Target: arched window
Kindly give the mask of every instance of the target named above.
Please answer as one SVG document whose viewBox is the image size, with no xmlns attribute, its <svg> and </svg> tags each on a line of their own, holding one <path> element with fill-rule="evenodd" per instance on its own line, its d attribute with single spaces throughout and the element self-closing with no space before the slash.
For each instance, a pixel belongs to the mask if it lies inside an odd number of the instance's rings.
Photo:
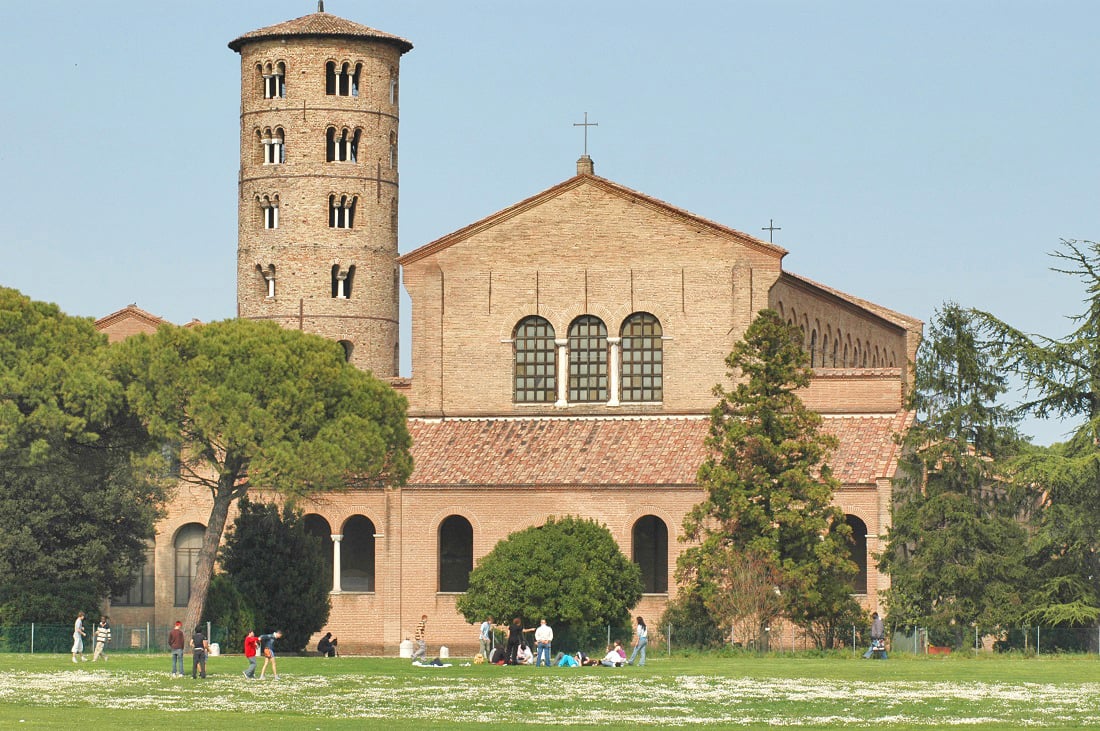
<svg viewBox="0 0 1100 731">
<path fill-rule="evenodd" d="M 261 143 L 263 147 L 263 164 L 268 165 L 285 163 L 286 158 L 285 141 L 285 133 L 280 127 L 274 130 L 266 129 L 261 134 Z"/>
<path fill-rule="evenodd" d="M 395 68 L 391 67 L 390 70 L 390 78 L 389 89 L 390 103 L 394 105 L 398 104 L 398 76 Z"/>
<path fill-rule="evenodd" d="M 466 518 L 452 514 L 441 523 L 438 532 L 439 592 L 465 592 L 469 585 L 469 575 L 473 567 L 473 533 L 472 526 Z"/>
<path fill-rule="evenodd" d="M 342 529 L 343 538 L 341 542 L 341 587 L 344 591 L 357 592 L 373 592 L 375 588 L 375 526 L 371 520 L 361 515 L 353 515 L 346 520 Z"/>
<path fill-rule="evenodd" d="M 867 556 L 867 527 L 863 520 L 856 516 L 849 514 L 845 516 L 845 521 L 851 530 L 850 558 L 857 566 L 859 570 L 852 580 L 852 588 L 854 594 L 867 594 L 868 567 Z"/>
<path fill-rule="evenodd" d="M 621 368 L 621 402 L 654 402 L 663 400 L 663 353 L 662 328 L 656 317 L 648 313 L 634 313 L 624 321 L 621 332 L 622 363 Z"/>
<path fill-rule="evenodd" d="M 653 515 L 646 515 L 636 521 L 632 529 L 633 560 L 641 569 L 644 593 L 668 593 L 668 534 L 667 527 L 663 520 Z"/>
<path fill-rule="evenodd" d="M 330 60 L 326 65 L 326 94 L 340 96 L 359 96 L 359 82 L 362 65 L 346 63 L 338 64 Z"/>
<path fill-rule="evenodd" d="M 329 196 L 329 206 L 330 210 L 329 221 L 330 228 L 350 229 L 354 227 L 354 219 L 357 200 L 357 196 L 341 195 L 334 194 Z"/>
<path fill-rule="evenodd" d="M 155 545 L 153 541 L 147 541 L 141 562 L 135 566 L 132 575 L 133 583 L 127 593 L 112 597 L 111 601 L 114 606 L 155 606 Z"/>
<path fill-rule="evenodd" d="M 817 349 L 817 329 L 811 331 L 809 352 L 810 358 L 810 364 L 811 368 L 817 364 L 815 360 Z"/>
<path fill-rule="evenodd" d="M 329 523 L 325 518 L 317 514 L 305 514 L 302 519 L 303 528 L 306 533 L 319 539 L 325 560 L 326 570 L 326 578 L 330 580 L 333 574 L 334 544 L 332 537 L 333 532 Z"/>
<path fill-rule="evenodd" d="M 519 321 L 514 334 L 514 379 L 515 389 L 514 400 L 519 403 L 543 403 L 556 401 L 556 361 L 555 334 L 553 326 L 543 317 L 531 316 Z"/>
<path fill-rule="evenodd" d="M 260 69 L 263 82 L 264 94 L 264 98 L 268 99 L 277 98 L 285 98 L 286 92 L 285 75 L 286 77 L 285 65 L 282 61 L 273 65 L 269 63 Z"/>
<path fill-rule="evenodd" d="M 353 264 L 344 269 L 338 264 L 333 264 L 331 271 L 331 297 L 337 299 L 350 299 L 352 295 L 352 288 L 354 281 L 356 266 Z"/>
<path fill-rule="evenodd" d="M 606 326 L 599 318 L 587 314 L 574 320 L 569 329 L 569 402 L 606 402 L 608 398 L 608 347 Z"/>
<path fill-rule="evenodd" d="M 344 352 L 345 362 L 350 362 L 351 360 L 354 349 L 353 342 L 346 340 L 340 340 L 339 343 L 343 349 Z"/>
<path fill-rule="evenodd" d="M 391 130 L 389 136 L 389 167 L 392 169 L 396 168 L 397 164 L 397 136 L 396 132 Z"/>
<path fill-rule="evenodd" d="M 192 582 L 197 572 L 198 557 L 205 532 L 205 527 L 197 523 L 190 523 L 181 527 L 177 533 L 173 542 L 174 552 L 174 605 L 178 607 L 187 606 L 190 598 Z"/>
<path fill-rule="evenodd" d="M 338 130 L 334 127 L 329 127 L 326 131 L 326 162 L 357 162 L 361 130 L 350 130 L 346 128 Z"/>
</svg>

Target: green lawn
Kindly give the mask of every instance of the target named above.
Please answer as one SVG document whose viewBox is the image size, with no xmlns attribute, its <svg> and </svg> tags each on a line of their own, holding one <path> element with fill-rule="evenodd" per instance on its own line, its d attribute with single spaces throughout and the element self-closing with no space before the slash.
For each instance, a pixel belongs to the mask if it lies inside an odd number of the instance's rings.
<svg viewBox="0 0 1100 731">
<path fill-rule="evenodd" d="M 646 668 L 556 668 L 465 666 L 460 658 L 450 668 L 419 669 L 400 659 L 280 657 L 280 680 L 248 681 L 240 675 L 246 663 L 239 655 L 210 658 L 207 680 L 170 679 L 168 656 L 114 654 L 108 663 L 72 665 L 68 655 L 0 655 L 0 728 L 213 729 L 322 729 L 499 728 L 536 725 L 588 728 L 601 726 L 755 728 L 778 726 L 821 728 L 929 729 L 951 726 L 986 728 L 1063 728 L 1100 727 L 1100 660 L 1095 656 L 940 658 L 893 656 L 889 661 L 865 661 L 844 653 L 833 657 L 755 656 L 651 658 Z"/>
</svg>

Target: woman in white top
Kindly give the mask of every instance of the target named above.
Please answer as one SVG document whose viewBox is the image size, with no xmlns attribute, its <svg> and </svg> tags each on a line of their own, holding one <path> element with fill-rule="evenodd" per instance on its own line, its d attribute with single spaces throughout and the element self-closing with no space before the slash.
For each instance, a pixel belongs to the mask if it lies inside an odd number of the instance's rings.
<svg viewBox="0 0 1100 731">
<path fill-rule="evenodd" d="M 641 615 L 636 618 L 636 644 L 627 664 L 633 665 L 636 656 L 640 656 L 639 666 L 645 666 L 647 639 L 647 627 Z"/>
</svg>

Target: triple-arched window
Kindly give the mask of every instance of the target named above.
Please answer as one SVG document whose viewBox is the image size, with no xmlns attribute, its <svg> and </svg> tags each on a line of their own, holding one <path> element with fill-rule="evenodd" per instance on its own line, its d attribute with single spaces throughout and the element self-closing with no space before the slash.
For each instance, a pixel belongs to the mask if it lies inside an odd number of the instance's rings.
<svg viewBox="0 0 1100 731">
<path fill-rule="evenodd" d="M 553 324 L 539 316 L 529 316 L 519 321 L 513 334 L 514 362 L 514 399 L 516 403 L 588 403 L 659 402 L 663 400 L 663 333 L 659 320 L 650 313 L 638 312 L 626 317 L 619 330 L 619 337 L 612 340 L 603 321 L 594 315 L 581 315 L 570 324 L 566 341 L 558 342 Z M 559 384 L 558 363 L 563 360 L 568 363 L 567 383 Z"/>
</svg>

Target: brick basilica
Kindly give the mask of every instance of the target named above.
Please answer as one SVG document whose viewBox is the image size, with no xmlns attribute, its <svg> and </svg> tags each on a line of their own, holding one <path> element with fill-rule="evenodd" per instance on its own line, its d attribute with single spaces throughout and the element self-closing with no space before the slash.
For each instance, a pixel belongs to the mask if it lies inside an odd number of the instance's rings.
<svg viewBox="0 0 1100 731">
<path fill-rule="evenodd" d="M 854 533 L 853 557 L 861 569 L 855 590 L 868 609 L 878 609 L 878 592 L 889 584 L 874 565 L 888 523 L 897 452 L 894 436 L 910 423 L 902 398 L 922 331 L 920 321 L 783 270 L 784 249 L 597 175 L 587 154 L 577 161 L 575 174 L 544 191 L 403 255 L 398 254 L 399 67 L 410 41 L 321 11 L 244 34 L 228 44 L 242 59 L 237 296 L 239 317 L 267 319 L 340 341 L 350 362 L 387 380 L 408 399 L 415 468 L 407 485 L 329 495 L 303 504 L 308 528 L 331 545 L 331 617 L 327 628 L 340 638 L 343 651 L 394 654 L 423 613 L 429 616 L 429 644 L 462 652 L 476 648 L 476 631 L 453 608 L 478 560 L 511 532 L 564 514 L 595 518 L 609 528 L 625 555 L 641 567 L 646 591 L 635 612 L 657 620 L 677 589 L 673 580 L 684 514 L 703 497 L 694 477 L 703 457 L 713 385 L 726 380 L 725 358 L 759 310 L 770 307 L 803 329 L 815 376 L 802 396 L 841 442 L 830 464 L 843 485 L 835 497 Z M 111 600 L 114 622 L 162 626 L 182 618 L 211 500 L 205 490 L 181 484 L 172 497 L 140 578 L 129 595 Z M 155 329 L 164 321 L 132 305 L 96 322 L 112 340 Z M 412 301 L 411 378 L 399 378 L 399 288 L 403 283 Z"/>
</svg>

